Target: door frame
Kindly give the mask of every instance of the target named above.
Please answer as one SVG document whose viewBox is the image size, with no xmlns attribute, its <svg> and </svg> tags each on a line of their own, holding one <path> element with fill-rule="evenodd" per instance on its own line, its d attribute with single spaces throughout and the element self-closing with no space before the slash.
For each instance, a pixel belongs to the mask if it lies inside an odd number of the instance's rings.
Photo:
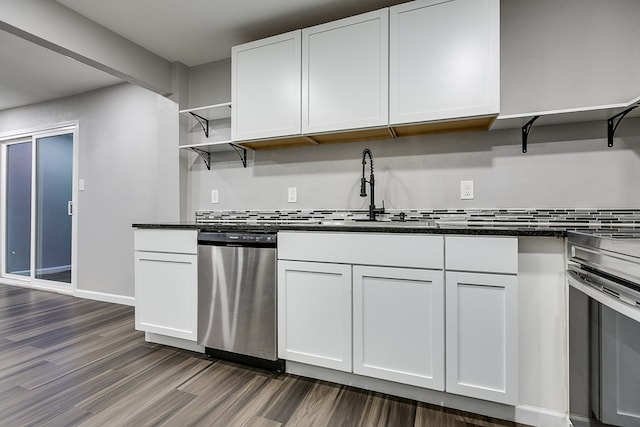
<svg viewBox="0 0 640 427">
<path fill-rule="evenodd" d="M 6 274 L 6 174 L 3 172 L 0 177 L 0 283 L 35 289 L 39 289 L 74 295 L 77 288 L 77 280 L 78 252 L 77 248 L 78 236 L 78 218 L 80 210 L 78 204 L 79 134 L 79 121 L 69 121 L 54 126 L 42 127 L 0 134 L 0 158 L 2 166 L 2 170 L 6 172 L 7 147 L 10 143 L 27 142 L 32 142 L 32 162 L 35 162 L 36 140 L 40 138 L 64 134 L 72 134 L 73 139 L 72 180 L 72 207 L 73 211 L 71 233 L 71 283 L 67 284 L 34 278 L 34 266 L 35 240 L 34 225 L 35 217 L 32 213 L 31 224 L 31 273 L 29 277 Z M 35 168 L 32 172 L 32 209 L 34 208 L 36 193 L 34 188 Z"/>
</svg>

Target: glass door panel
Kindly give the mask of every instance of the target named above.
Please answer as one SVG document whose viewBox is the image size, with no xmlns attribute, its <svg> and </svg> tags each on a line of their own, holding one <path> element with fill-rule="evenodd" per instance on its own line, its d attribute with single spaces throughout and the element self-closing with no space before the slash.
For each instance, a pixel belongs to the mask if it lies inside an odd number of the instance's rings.
<svg viewBox="0 0 640 427">
<path fill-rule="evenodd" d="M 31 231 L 32 167 L 32 142 L 23 142 L 8 145 L 6 152 L 6 237 L 5 259 L 6 273 L 20 275 L 29 277 L 31 270 Z"/>
<path fill-rule="evenodd" d="M 36 183 L 35 190 L 36 194 L 35 251 L 35 278 L 71 284 L 72 235 L 72 218 L 71 214 L 73 157 L 73 133 L 39 138 L 36 141 Z"/>
</svg>

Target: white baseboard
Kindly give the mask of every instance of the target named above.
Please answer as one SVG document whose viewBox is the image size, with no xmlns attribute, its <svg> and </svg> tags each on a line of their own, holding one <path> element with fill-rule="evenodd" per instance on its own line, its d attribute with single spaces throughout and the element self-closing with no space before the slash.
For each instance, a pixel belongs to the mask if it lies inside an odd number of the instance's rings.
<svg viewBox="0 0 640 427">
<path fill-rule="evenodd" d="M 164 335 L 147 332 L 145 332 L 145 340 L 148 342 L 160 344 L 180 348 L 191 351 L 201 353 L 205 353 L 205 347 L 199 345 L 195 342 L 183 339 L 178 338 L 170 337 Z"/>
<path fill-rule="evenodd" d="M 47 283 L 47 285 L 42 285 L 24 280 L 16 280 L 9 278 L 0 278 L 0 284 L 4 284 L 14 286 L 25 288 L 52 292 L 93 300 L 131 306 L 135 306 L 135 298 L 121 295 L 77 289 L 74 292 L 67 283 L 59 287 L 56 287 L 54 282 Z"/>
<path fill-rule="evenodd" d="M 99 301 L 131 306 L 135 306 L 135 298 L 131 297 L 94 291 L 90 291 L 86 290 L 76 289 L 73 295 L 80 298 L 95 300 Z"/>
<path fill-rule="evenodd" d="M 572 426 L 568 414 L 553 411 L 543 408 L 535 407 L 527 405 L 516 405 L 515 422 L 533 426 L 556 427 L 568 427 Z"/>
</svg>

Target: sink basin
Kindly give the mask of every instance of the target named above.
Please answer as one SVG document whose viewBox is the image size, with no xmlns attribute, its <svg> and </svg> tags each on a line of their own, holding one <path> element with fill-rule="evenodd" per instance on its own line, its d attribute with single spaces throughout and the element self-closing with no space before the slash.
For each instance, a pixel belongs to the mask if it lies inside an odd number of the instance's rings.
<svg viewBox="0 0 640 427">
<path fill-rule="evenodd" d="M 420 221 L 407 221 L 405 222 L 385 220 L 381 221 L 357 220 L 324 220 L 319 223 L 319 225 L 327 226 L 361 227 L 371 227 L 416 228 L 423 228 L 438 227 L 434 220 Z"/>
</svg>

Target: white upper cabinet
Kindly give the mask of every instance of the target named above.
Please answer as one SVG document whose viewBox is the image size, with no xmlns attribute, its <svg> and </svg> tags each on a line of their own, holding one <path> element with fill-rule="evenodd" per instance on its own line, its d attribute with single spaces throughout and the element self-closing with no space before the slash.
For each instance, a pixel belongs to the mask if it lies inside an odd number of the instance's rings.
<svg viewBox="0 0 640 427">
<path fill-rule="evenodd" d="M 388 125 L 388 8 L 320 25 L 302 30 L 302 133 L 311 133 L 382 126 Z"/>
<path fill-rule="evenodd" d="M 232 56 L 232 141 L 243 141 L 255 139 L 280 137 L 300 134 L 301 126 L 301 100 L 300 96 L 301 84 L 301 31 L 297 30 L 288 33 L 233 47 Z"/>
<path fill-rule="evenodd" d="M 390 125 L 455 119 L 478 116 L 496 116 L 500 111 L 500 41 L 499 0 L 456 0 L 445 2 L 441 0 L 423 0 L 398 5 L 390 8 Z"/>
<path fill-rule="evenodd" d="M 249 148 L 267 148 L 316 143 L 385 138 L 440 131 L 466 129 L 473 130 L 488 129 L 500 109 L 500 0 L 418 0 L 241 45 L 232 48 L 232 141 Z"/>
</svg>

